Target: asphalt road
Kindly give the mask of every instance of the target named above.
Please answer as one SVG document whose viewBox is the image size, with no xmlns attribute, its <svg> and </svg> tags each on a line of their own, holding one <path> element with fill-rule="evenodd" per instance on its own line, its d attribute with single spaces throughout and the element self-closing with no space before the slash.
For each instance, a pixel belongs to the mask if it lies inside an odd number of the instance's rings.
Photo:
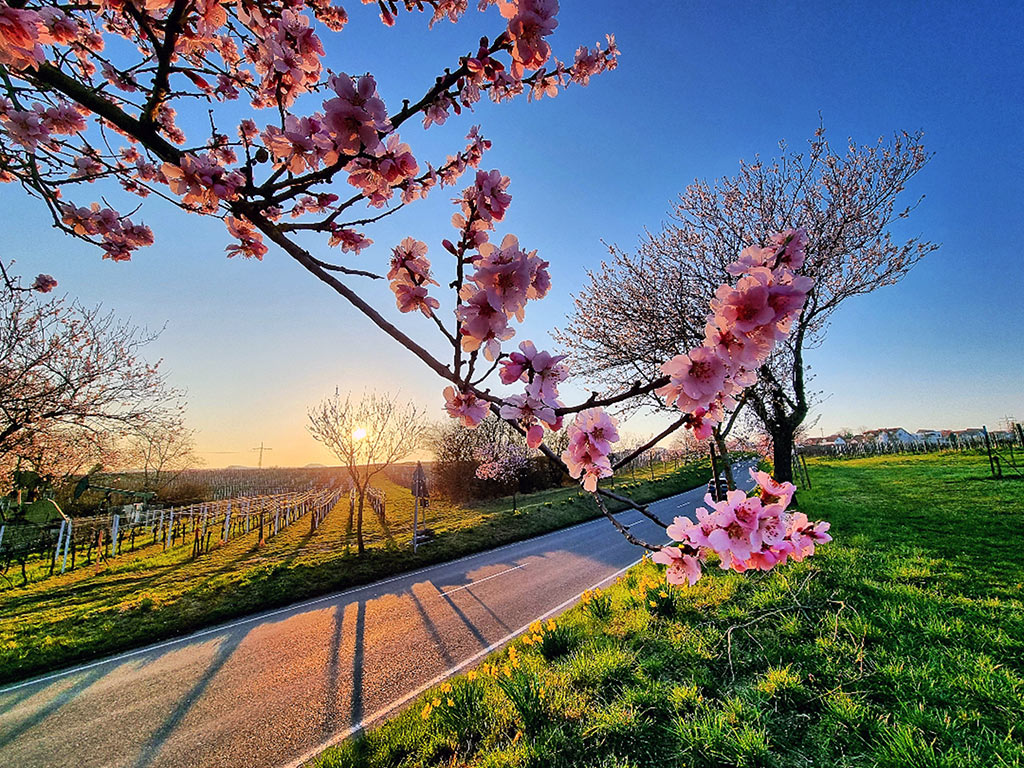
<svg viewBox="0 0 1024 768">
<path fill-rule="evenodd" d="M 525 629 L 534 620 L 556 614 L 574 603 L 583 591 L 604 584 L 638 561 L 643 552 L 628 543 L 606 520 L 601 519 L 383 581 L 238 620 L 180 638 L 0 689 L 0 766 L 24 768 L 154 768 L 277 767 L 299 765 L 327 746 L 396 710 L 434 683 L 475 663 Z M 703 488 L 655 503 L 651 508 L 664 520 L 693 511 L 703 498 Z M 651 541 L 666 540 L 658 527 L 634 511 L 618 515 L 636 534 Z"/>
</svg>

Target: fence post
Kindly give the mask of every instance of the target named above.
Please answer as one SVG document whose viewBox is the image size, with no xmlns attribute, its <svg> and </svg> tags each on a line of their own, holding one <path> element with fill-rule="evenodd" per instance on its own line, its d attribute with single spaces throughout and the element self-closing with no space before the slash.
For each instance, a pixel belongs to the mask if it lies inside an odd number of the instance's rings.
<svg viewBox="0 0 1024 768">
<path fill-rule="evenodd" d="M 54 564 L 60 557 L 67 521 L 66 519 L 62 519 L 54 556 Z M 52 570 L 50 572 L 52 575 Z"/>
<path fill-rule="evenodd" d="M 67 523 L 67 531 L 65 535 L 63 558 L 61 570 L 62 575 L 65 572 L 68 554 L 68 548 L 71 540 L 72 532 L 72 522 L 70 519 Z"/>
<path fill-rule="evenodd" d="M 996 471 L 996 465 L 994 461 L 987 427 L 983 425 L 982 428 L 983 431 L 986 449 L 990 463 L 990 468 L 993 479 L 997 476 Z"/>
</svg>

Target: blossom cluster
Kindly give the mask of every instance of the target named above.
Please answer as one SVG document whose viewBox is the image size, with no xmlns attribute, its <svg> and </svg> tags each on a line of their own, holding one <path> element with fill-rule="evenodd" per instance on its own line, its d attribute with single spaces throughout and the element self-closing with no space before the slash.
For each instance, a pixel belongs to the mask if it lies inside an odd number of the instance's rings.
<svg viewBox="0 0 1024 768">
<path fill-rule="evenodd" d="M 395 293 L 397 307 L 402 313 L 417 310 L 429 317 L 440 305 L 437 299 L 428 296 L 426 285 L 438 285 L 430 276 L 430 263 L 426 256 L 428 246 L 424 243 L 407 236 L 393 251 L 390 270 L 387 274 L 391 289 Z"/>
<path fill-rule="evenodd" d="M 758 486 L 758 493 L 749 497 L 741 490 L 729 491 L 724 500 L 716 502 L 709 493 L 704 499 L 708 507 L 698 508 L 696 522 L 684 517 L 677 517 L 667 530 L 668 536 L 681 545 L 664 547 L 653 555 L 653 561 L 668 566 L 666 577 L 669 583 L 693 585 L 702 576 L 702 565 L 710 551 L 719 556 L 721 568 L 742 572 L 749 570 L 769 570 L 790 560 L 800 561 L 814 553 L 816 544 L 831 541 L 828 522 L 811 523 L 803 512 L 786 512 L 795 490 L 793 483 L 778 483 L 769 474 L 751 469 L 751 476 Z"/>
<path fill-rule="evenodd" d="M 81 114 L 69 102 L 59 101 L 56 105 L 48 107 L 36 101 L 30 109 L 17 110 L 8 99 L 0 96 L 0 125 L 13 142 L 28 150 L 34 150 L 41 144 L 47 144 L 52 136 L 77 134 L 85 130 L 86 124 Z"/>
<path fill-rule="evenodd" d="M 501 352 L 501 342 L 510 339 L 514 334 L 509 321 L 514 317 L 522 321 L 527 300 L 542 298 L 550 288 L 549 264 L 538 257 L 536 251 L 526 251 L 521 248 L 515 235 L 505 235 L 499 247 L 487 241 L 479 245 L 474 269 L 460 293 L 463 302 L 456 310 L 460 323 L 461 345 L 464 352 L 472 352 L 482 349 L 487 360 L 497 360 Z"/>
<path fill-rule="evenodd" d="M 556 414 L 555 409 L 563 405 L 558 399 L 558 384 L 568 378 L 568 369 L 562 362 L 565 356 L 537 350 L 532 341 L 525 341 L 519 344 L 520 351 L 511 353 L 502 361 L 499 376 L 504 385 L 524 381 L 526 385 L 523 393 L 506 398 L 500 410 L 501 417 L 510 421 L 517 421 L 526 431 L 527 443 L 530 448 L 537 448 L 543 440 L 544 428 L 553 431 L 562 429 L 563 417 Z"/>
<path fill-rule="evenodd" d="M 699 439 L 705 439 L 722 419 L 726 408 L 735 407 L 734 395 L 756 381 L 756 370 L 768 357 L 777 341 L 787 336 L 794 319 L 800 312 L 813 283 L 811 279 L 794 273 L 803 263 L 807 239 L 805 230 L 797 229 L 773 235 L 767 247 L 747 247 L 727 270 L 740 278 L 735 285 L 725 284 L 719 287 L 712 302 L 703 344 L 664 363 L 660 370 L 669 376 L 669 383 L 655 391 L 667 402 L 690 414 L 689 426 Z"/>
<path fill-rule="evenodd" d="M 101 246 L 105 252 L 104 257 L 116 261 L 124 261 L 130 259 L 132 251 L 137 248 L 152 245 L 153 235 L 150 227 L 140 224 L 135 224 L 126 217 L 109 208 L 101 208 L 98 203 L 92 203 L 89 208 L 77 207 L 69 203 L 61 206 L 63 224 L 70 228 L 75 234 L 85 237 L 99 237 Z"/>
<path fill-rule="evenodd" d="M 561 454 L 572 478 L 581 478 L 584 489 L 590 492 L 596 492 L 598 479 L 613 475 L 609 457 L 612 444 L 618 441 L 617 420 L 598 407 L 581 411 L 568 429 L 569 442 L 566 450 Z"/>
<path fill-rule="evenodd" d="M 183 198 L 183 204 L 194 206 L 199 211 L 211 212 L 217 209 L 221 200 L 229 200 L 234 198 L 239 187 L 244 184 L 245 179 L 239 172 L 226 170 L 212 153 L 204 155 L 183 155 L 178 164 L 164 163 L 161 172 L 172 192 Z"/>
</svg>

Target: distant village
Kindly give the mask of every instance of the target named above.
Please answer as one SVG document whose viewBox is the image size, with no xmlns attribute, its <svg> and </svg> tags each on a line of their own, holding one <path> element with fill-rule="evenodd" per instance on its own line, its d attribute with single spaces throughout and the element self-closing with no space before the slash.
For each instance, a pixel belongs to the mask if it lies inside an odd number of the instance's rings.
<svg viewBox="0 0 1024 768">
<path fill-rule="evenodd" d="M 866 430 L 859 434 L 846 433 L 817 437 L 808 437 L 799 441 L 799 446 L 806 447 L 832 448 L 918 446 L 959 448 L 968 447 L 982 447 L 985 443 L 985 430 L 981 428 L 974 428 L 959 430 L 946 430 L 920 429 L 913 433 L 901 427 Z M 1014 425 L 1016 429 L 994 430 L 988 431 L 989 440 L 996 444 L 1011 444 L 1024 440 L 1019 433 L 1020 425 Z"/>
</svg>

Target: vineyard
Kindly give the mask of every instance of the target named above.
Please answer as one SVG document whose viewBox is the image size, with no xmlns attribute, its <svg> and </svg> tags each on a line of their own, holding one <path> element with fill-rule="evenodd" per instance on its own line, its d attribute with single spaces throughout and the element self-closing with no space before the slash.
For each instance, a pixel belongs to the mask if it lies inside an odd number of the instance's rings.
<svg viewBox="0 0 1024 768">
<path fill-rule="evenodd" d="M 43 524 L 20 520 L 0 524 L 0 561 L 8 588 L 15 585 L 8 574 L 13 564 L 19 565 L 22 584 L 71 570 L 78 566 L 104 563 L 126 553 L 136 553 L 145 556 L 185 547 L 193 558 L 209 552 L 212 544 L 223 544 L 234 538 L 248 536 L 258 543 L 278 535 L 285 528 L 308 517 L 311 531 L 315 531 L 346 490 L 333 478 L 331 484 L 308 490 L 238 497 L 168 508 L 147 508 L 142 502 L 120 506 L 101 514 L 73 517 L 60 513 L 59 518 Z"/>
<path fill-rule="evenodd" d="M 207 554 L 192 556 L 192 516 L 179 530 L 174 545 L 163 551 L 163 538 L 137 532 L 134 553 L 122 530 L 120 554 L 101 560 L 93 550 L 92 565 L 85 566 L 81 550 L 75 568 L 47 575 L 57 539 L 29 573 L 29 585 L 14 588 L 0 580 L 0 681 L 11 680 L 75 661 L 146 643 L 220 621 L 387 576 L 416 567 L 447 560 L 594 518 L 595 506 L 574 486 L 520 496 L 516 505 L 507 497 L 473 505 L 461 505 L 434 498 L 420 512 L 420 526 L 432 529 L 435 539 L 414 554 L 411 550 L 414 499 L 409 489 L 385 476 L 377 481 L 378 499 L 368 498 L 364 522 L 365 556 L 357 555 L 349 517 L 353 500 L 345 488 L 337 487 L 338 501 L 314 528 L 299 518 L 273 536 L 272 522 L 264 512 L 266 543 L 258 545 L 259 511 L 251 506 L 247 524 L 235 500 L 228 540 L 214 534 Z M 659 463 L 631 479 L 627 473 L 609 485 L 648 501 L 705 484 L 710 474 L 706 459 L 692 464 Z M 170 521 L 165 513 L 163 531 Z"/>
</svg>

